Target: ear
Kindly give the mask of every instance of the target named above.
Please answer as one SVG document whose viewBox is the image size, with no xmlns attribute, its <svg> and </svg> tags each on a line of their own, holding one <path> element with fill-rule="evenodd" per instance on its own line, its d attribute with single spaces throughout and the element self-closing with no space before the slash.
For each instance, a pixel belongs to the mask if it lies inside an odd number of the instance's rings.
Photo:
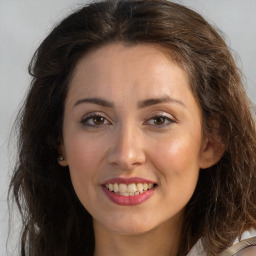
<svg viewBox="0 0 256 256">
<path fill-rule="evenodd" d="M 68 162 L 65 150 L 65 147 L 63 142 L 61 142 L 58 148 L 59 155 L 58 160 L 59 165 L 63 167 L 64 167 L 68 166 Z"/>
<path fill-rule="evenodd" d="M 200 166 L 201 169 L 205 169 L 210 167 L 217 163 L 221 158 L 225 151 L 225 146 L 223 142 L 219 133 L 219 127 L 220 129 L 219 120 L 219 116 L 215 115 L 213 116 L 207 120 L 207 123 L 208 131 L 206 135 L 204 135 L 203 142 L 201 147 Z"/>
<path fill-rule="evenodd" d="M 221 158 L 225 150 L 225 145 L 218 140 L 219 139 L 212 137 L 214 136 L 208 136 L 210 137 L 205 137 L 203 140 L 201 151 L 199 166 L 201 169 L 205 169 L 210 167 L 217 163 Z"/>
</svg>

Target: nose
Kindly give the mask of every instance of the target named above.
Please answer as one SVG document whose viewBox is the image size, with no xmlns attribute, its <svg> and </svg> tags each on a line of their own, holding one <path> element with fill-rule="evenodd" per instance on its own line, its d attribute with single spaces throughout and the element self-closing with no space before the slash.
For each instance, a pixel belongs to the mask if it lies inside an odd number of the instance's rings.
<svg viewBox="0 0 256 256">
<path fill-rule="evenodd" d="M 136 127 L 131 125 L 118 129 L 113 136 L 115 138 L 111 142 L 110 150 L 108 152 L 108 161 L 110 164 L 123 170 L 130 170 L 142 164 L 146 161 L 146 157 L 145 152 L 143 149 L 142 137 L 139 131 L 137 131 Z"/>
</svg>

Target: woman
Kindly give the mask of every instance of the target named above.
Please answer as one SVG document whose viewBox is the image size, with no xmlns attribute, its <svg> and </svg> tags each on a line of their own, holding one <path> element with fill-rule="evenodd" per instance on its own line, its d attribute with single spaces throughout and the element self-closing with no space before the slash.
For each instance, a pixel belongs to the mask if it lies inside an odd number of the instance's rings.
<svg viewBox="0 0 256 256">
<path fill-rule="evenodd" d="M 233 255 L 239 252 L 248 254 L 255 244 L 256 214 L 256 140 L 255 123 L 250 110 L 250 104 L 243 87 L 238 69 L 223 39 L 201 16 L 183 6 L 162 0 L 127 0 L 99 2 L 80 9 L 61 22 L 42 43 L 33 58 L 29 70 L 34 79 L 20 115 L 19 157 L 10 188 L 20 209 L 24 223 L 21 241 L 21 255 L 131 255 L 138 252 L 142 255 Z"/>
</svg>

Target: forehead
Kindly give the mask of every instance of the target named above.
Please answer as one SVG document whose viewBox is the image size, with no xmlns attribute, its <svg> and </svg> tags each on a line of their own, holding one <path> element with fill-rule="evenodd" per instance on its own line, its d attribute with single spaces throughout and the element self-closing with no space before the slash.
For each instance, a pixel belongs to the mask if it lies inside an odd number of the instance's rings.
<svg viewBox="0 0 256 256">
<path fill-rule="evenodd" d="M 137 109 L 141 102 L 146 102 L 153 99 L 171 99 L 172 102 L 178 102 L 182 104 L 171 104 L 175 108 L 182 105 L 185 106 L 184 110 L 187 115 L 193 116 L 197 115 L 201 116 L 201 109 L 194 96 L 190 88 L 189 81 L 187 73 L 168 56 L 165 52 L 158 48 L 147 44 L 128 47 L 120 43 L 104 46 L 85 54 L 76 65 L 72 79 L 69 85 L 69 89 L 65 103 L 65 107 L 66 111 L 77 105 L 77 102 L 84 102 L 85 99 L 102 99 L 109 102 L 115 109 L 119 113 L 132 113 L 131 111 Z"/>
<path fill-rule="evenodd" d="M 144 44 L 128 46 L 121 43 L 113 43 L 90 51 L 83 56 L 76 65 L 70 84 L 70 91 L 78 90 L 80 86 L 89 93 L 95 91 L 99 86 L 101 90 L 111 90 L 114 84 L 124 88 L 128 84 L 132 83 L 137 85 L 137 91 L 142 87 L 142 83 L 147 85 L 151 90 L 156 89 L 160 92 L 163 88 L 162 84 L 166 84 L 170 81 L 169 85 L 174 86 L 171 81 L 177 80 L 182 80 L 183 84 L 189 84 L 188 74 L 175 62 L 172 59 L 165 49 L 156 45 Z M 150 91 L 146 90 L 143 92 L 146 93 Z"/>
<path fill-rule="evenodd" d="M 152 58 L 156 58 L 154 62 L 148 62 L 147 68 L 155 68 L 155 62 L 166 64 L 171 62 L 176 64 L 180 68 L 185 71 L 184 72 L 185 77 L 188 75 L 183 60 L 177 53 L 166 47 L 157 44 L 149 43 L 133 44 L 129 44 L 121 42 L 114 42 L 92 49 L 87 52 L 81 57 L 77 63 L 75 68 L 74 73 L 78 73 L 82 65 L 89 65 L 92 69 L 96 65 L 102 64 L 101 66 L 108 67 L 109 59 L 111 59 L 113 65 L 120 60 L 121 55 L 129 61 L 131 61 L 139 65 L 143 62 L 146 62 L 148 60 L 152 60 Z"/>
</svg>

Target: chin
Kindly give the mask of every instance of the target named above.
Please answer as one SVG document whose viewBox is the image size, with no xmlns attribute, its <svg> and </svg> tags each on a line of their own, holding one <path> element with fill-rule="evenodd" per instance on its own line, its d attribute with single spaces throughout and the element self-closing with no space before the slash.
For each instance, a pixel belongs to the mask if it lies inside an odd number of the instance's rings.
<svg viewBox="0 0 256 256">
<path fill-rule="evenodd" d="M 154 229 L 158 225 L 153 223 L 152 219 L 148 220 L 139 218 L 136 219 L 132 218 L 128 218 L 122 217 L 119 222 L 116 220 L 108 222 L 109 224 L 107 228 L 108 229 L 115 233 L 126 235 L 138 235 L 149 232 L 150 231 Z M 106 222 L 104 224 L 106 227 Z"/>
</svg>

